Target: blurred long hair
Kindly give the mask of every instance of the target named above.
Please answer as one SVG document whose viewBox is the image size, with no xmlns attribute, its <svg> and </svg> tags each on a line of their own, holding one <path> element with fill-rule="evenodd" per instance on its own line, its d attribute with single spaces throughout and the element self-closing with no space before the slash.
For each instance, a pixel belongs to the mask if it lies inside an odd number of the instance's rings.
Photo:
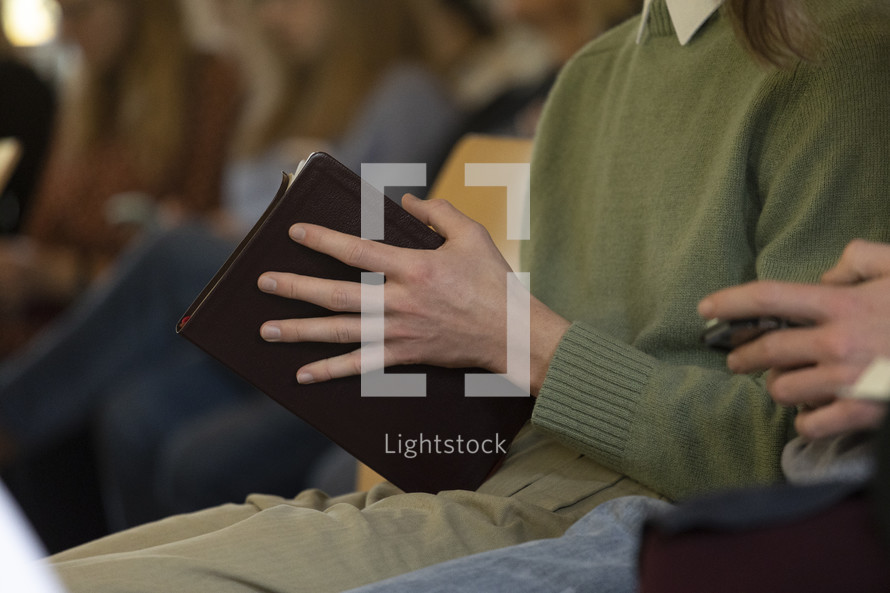
<svg viewBox="0 0 890 593">
<path fill-rule="evenodd" d="M 799 60 L 810 60 L 815 56 L 817 36 L 813 25 L 803 5 L 802 0 L 727 0 L 725 6 L 739 38 L 749 51 L 761 62 L 780 67 L 788 66 Z"/>
<path fill-rule="evenodd" d="M 132 34 L 121 58 L 108 71 L 101 71 L 86 62 L 82 64 L 65 96 L 60 123 L 63 155 L 75 155 L 112 137 L 127 144 L 145 181 L 150 184 L 165 178 L 175 166 L 186 142 L 185 133 L 191 84 L 189 77 L 194 55 L 183 21 L 178 0 L 111 0 L 124 4 L 132 20 Z"/>
<path fill-rule="evenodd" d="M 238 151 L 247 154 L 255 153 L 279 140 L 291 137 L 331 139 L 343 133 L 371 89 L 385 70 L 399 59 L 417 55 L 420 41 L 412 25 L 409 0 L 325 0 L 333 13 L 326 21 L 332 24 L 324 36 L 323 48 L 318 58 L 297 65 L 267 51 L 265 67 L 279 75 L 266 77 L 267 89 L 267 96 L 260 100 L 264 105 L 252 125 L 243 126 Z"/>
</svg>

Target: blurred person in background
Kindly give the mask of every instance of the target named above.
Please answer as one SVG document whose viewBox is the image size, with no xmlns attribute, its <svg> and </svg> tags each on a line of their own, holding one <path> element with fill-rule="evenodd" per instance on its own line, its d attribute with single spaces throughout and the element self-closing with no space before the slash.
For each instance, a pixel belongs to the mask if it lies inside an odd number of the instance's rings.
<svg viewBox="0 0 890 593">
<path fill-rule="evenodd" d="M 134 236 L 134 226 L 125 222 L 139 221 L 154 205 L 162 204 L 176 217 L 210 210 L 218 201 L 223 161 L 237 102 L 237 80 L 232 67 L 194 50 L 184 30 L 177 0 L 61 0 L 61 37 L 79 50 L 79 66 L 66 85 L 46 168 L 19 238 L 0 247 L 0 308 L 4 325 L 18 323 L 34 306 L 48 304 L 55 308 L 65 307 L 106 268 Z"/>
<path fill-rule="evenodd" d="M 549 65 L 537 79 L 523 85 L 518 85 L 501 94 L 485 108 L 476 113 L 464 126 L 471 131 L 481 131 L 529 137 L 533 136 L 547 95 L 556 80 L 556 75 L 574 54 L 591 41 L 615 26 L 639 12 L 643 5 L 641 0 L 495 0 L 496 17 L 506 22 L 514 22 L 530 28 L 543 38 L 549 51 L 550 60 Z"/>
<path fill-rule="evenodd" d="M 469 111 L 450 141 L 446 143 L 431 166 L 431 176 L 435 176 L 447 158 L 450 148 L 464 135 L 476 133 L 530 138 L 534 135 L 544 102 L 561 68 L 575 52 L 604 32 L 639 12 L 643 0 L 497 0 L 492 3 L 491 16 L 502 28 L 523 27 L 542 40 L 546 58 L 534 76 L 529 76 L 508 85 Z"/>
<path fill-rule="evenodd" d="M 194 48 L 185 28 L 178 0 L 61 0 L 61 37 L 79 50 L 78 67 L 66 81 L 47 165 L 21 234 L 0 247 L 0 334 L 16 329 L 31 337 L 44 310 L 62 311 L 106 269 L 161 210 L 172 220 L 206 213 L 218 204 L 222 170 L 241 91 L 233 64 Z M 41 447 L 29 447 L 26 439 L 1 448 L 7 457 L 4 476 L 37 528 L 52 547 L 63 546 L 98 532 L 77 493 L 83 490 L 86 501 L 93 500 L 89 477 L 89 456 L 74 454 L 89 445 L 89 438 L 77 438 L 76 443 L 66 441 L 76 430 L 52 432 L 47 426 L 65 422 L 71 408 L 56 405 L 67 400 L 81 377 L 81 356 L 91 348 L 101 347 L 102 336 L 72 354 L 67 381 L 56 393 L 39 388 L 24 397 L 22 409 L 4 415 L 4 425 L 63 438 L 46 439 Z M 17 356 L 4 359 L 3 377 L 22 369 L 23 360 Z M 84 426 L 75 404 L 71 428 Z M 47 336 L 28 346 L 39 350 L 54 338 Z M 8 401 L 5 388 L 0 386 L 0 400 Z M 65 533 L 67 524 L 75 535 L 73 540 Z M 50 374 L 45 366 L 36 373 Z"/>
</svg>

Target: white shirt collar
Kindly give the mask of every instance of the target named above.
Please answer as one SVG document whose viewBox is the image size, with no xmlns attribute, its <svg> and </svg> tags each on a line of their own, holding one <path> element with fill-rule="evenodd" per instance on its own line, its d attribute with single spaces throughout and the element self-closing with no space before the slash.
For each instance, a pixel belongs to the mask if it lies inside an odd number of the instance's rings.
<svg viewBox="0 0 890 593">
<path fill-rule="evenodd" d="M 718 8 L 724 0 L 665 0 L 677 37 L 681 45 L 685 46 L 700 28 Z M 640 26 L 637 38 L 637 43 L 641 42 L 645 32 L 652 0 L 645 0 Z"/>
</svg>

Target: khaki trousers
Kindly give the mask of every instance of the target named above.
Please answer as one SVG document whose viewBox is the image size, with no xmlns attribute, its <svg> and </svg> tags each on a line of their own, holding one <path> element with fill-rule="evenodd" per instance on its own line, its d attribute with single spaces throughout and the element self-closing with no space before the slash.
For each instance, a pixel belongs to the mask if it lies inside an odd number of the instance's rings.
<svg viewBox="0 0 890 593">
<path fill-rule="evenodd" d="M 331 498 L 316 490 L 305 491 L 294 499 L 252 494 L 243 505 L 226 505 L 187 515 L 176 516 L 100 539 L 57 555 L 51 559 L 71 593 L 135 592 L 305 592 L 320 593 L 341 591 L 462 556 L 532 540 L 560 536 L 573 523 L 602 501 L 629 494 L 657 495 L 637 483 L 603 467 L 527 426 L 517 437 L 503 466 L 477 491 L 445 491 L 436 495 L 403 492 L 384 482 L 370 491 Z"/>
</svg>

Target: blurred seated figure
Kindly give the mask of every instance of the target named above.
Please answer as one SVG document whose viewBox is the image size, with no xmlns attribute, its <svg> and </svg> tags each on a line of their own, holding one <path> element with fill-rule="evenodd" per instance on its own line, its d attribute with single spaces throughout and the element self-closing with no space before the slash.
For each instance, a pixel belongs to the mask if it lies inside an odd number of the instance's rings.
<svg viewBox="0 0 890 593">
<path fill-rule="evenodd" d="M 161 217 L 178 220 L 206 214 L 218 205 L 223 166 L 240 97 L 240 86 L 233 63 L 195 48 L 186 32 L 178 0 L 61 0 L 61 36 L 76 47 L 79 57 L 76 70 L 66 81 L 47 165 L 20 235 L 0 244 L 0 335 L 30 338 L 42 324 L 62 310 L 98 278 L 141 233 Z M 10 489 L 18 496 L 24 489 L 47 493 L 44 506 L 36 496 L 28 496 L 32 520 L 46 506 L 46 524 L 52 531 L 64 531 L 64 525 L 88 514 L 85 510 L 70 514 L 59 507 L 58 491 L 75 500 L 75 491 L 88 481 L 76 462 L 58 461 L 75 450 L 54 439 L 38 451 L 21 444 L 20 471 L 8 476 Z M 79 361 L 74 360 L 64 387 L 54 394 L 38 387 L 27 396 L 36 413 L 53 415 L 56 399 L 67 400 L 68 388 L 81 380 Z M 53 470 L 37 471 L 24 459 L 43 452 L 53 459 Z M 2 376 L 25 370 L 19 357 L 6 358 Z M 26 426 L 47 436 L 60 434 L 47 429 L 45 421 Z M 12 432 L 23 427 L 13 415 L 4 417 Z M 82 427 L 80 411 L 74 412 L 69 427 Z M 76 356 L 102 345 L 92 342 Z M 86 539 L 85 527 L 71 529 Z M 71 480 L 70 489 L 55 480 Z M 7 402 L 5 383 L 0 398 Z M 64 418 L 64 409 L 55 418 Z"/>
<path fill-rule="evenodd" d="M 21 143 L 21 157 L 5 187 L 0 187 L 0 235 L 14 234 L 18 232 L 42 167 L 51 132 L 55 108 L 55 93 L 50 84 L 39 76 L 30 66 L 15 53 L 15 49 L 6 37 L 3 25 L 3 17 L 0 13 L 0 87 L 3 91 L 0 95 L 0 138 L 15 138 Z"/>
<path fill-rule="evenodd" d="M 444 147 L 450 146 L 465 117 L 518 80 L 540 70 L 538 66 L 504 68 L 509 45 L 502 40 L 488 12 L 471 0 L 417 0 L 403 4 L 396 19 L 383 16 L 397 5 L 387 2 L 332 5 L 322 11 L 307 0 L 260 0 L 259 15 L 265 24 L 265 41 L 274 44 L 271 59 L 284 69 L 284 77 L 267 76 L 254 67 L 251 74 L 264 77 L 268 91 L 257 95 L 242 121 L 242 139 L 237 143 L 228 189 L 248 200 L 260 185 L 269 189 L 266 195 L 274 194 L 281 170 L 291 170 L 312 150 L 326 150 L 358 173 L 362 162 L 429 162 L 428 182 L 434 177 L 433 165 Z M 325 41 L 309 31 L 320 26 L 325 11 L 333 13 L 339 35 Z M 392 26 L 401 28 L 399 44 L 381 40 Z M 246 220 L 254 221 L 262 211 L 255 201 L 244 211 Z M 379 45 L 361 60 L 355 48 Z M 359 99 L 361 106 L 353 118 L 336 115 L 354 109 Z M 299 17 L 301 11 L 320 14 L 304 19 Z M 252 53 L 270 53 L 257 45 Z M 353 28 L 357 31 L 347 38 L 343 32 Z M 322 46 L 312 50 L 312 39 Z M 390 55 L 382 64 L 380 54 Z M 277 69 L 267 64 L 266 73 Z M 315 92 L 306 93 L 307 83 Z M 303 63 L 317 57 L 316 63 Z"/>
<path fill-rule="evenodd" d="M 18 240 L 6 242 L 0 248 L 0 323 L 14 327 L 36 306 L 64 307 L 102 272 L 134 237 L 136 227 L 161 205 L 170 216 L 179 217 L 211 210 L 218 202 L 223 162 L 238 99 L 237 80 L 233 67 L 193 49 L 183 27 L 178 0 L 60 0 L 62 37 L 76 45 L 81 63 L 65 89 L 47 166 Z"/>
<path fill-rule="evenodd" d="M 484 108 L 478 111 L 466 124 L 467 132 L 474 131 L 531 137 L 534 133 L 544 100 L 558 72 L 565 63 L 585 45 L 604 32 L 639 12 L 642 6 L 642 0 L 503 0 L 497 4 L 500 18 L 508 22 L 514 22 L 532 29 L 545 40 L 550 52 L 551 63 L 538 79 L 528 84 L 514 86 L 498 96 Z M 516 112 L 510 109 L 510 105 L 518 105 Z"/>
<path fill-rule="evenodd" d="M 74 310 L 14 360 L 0 369 L 0 424 L 23 455 L 55 443 L 62 436 L 99 419 L 96 436 L 109 526 L 115 529 L 179 511 L 242 498 L 256 489 L 293 493 L 304 487 L 308 466 L 329 442 L 270 400 L 249 387 L 174 333 L 172 326 L 273 196 L 284 170 L 294 170 L 299 156 L 324 147 L 356 169 L 363 162 L 387 162 L 434 154 L 460 121 L 445 74 L 454 55 L 432 50 L 417 33 L 422 3 L 404 0 L 363 1 L 224 0 L 216 5 L 240 35 L 234 50 L 243 58 L 245 80 L 278 72 L 271 89 L 250 84 L 225 176 L 222 204 L 212 218 L 217 224 L 188 224 L 149 237 L 126 255 L 107 281 L 88 294 Z M 258 69 L 256 42 L 269 40 L 273 69 Z M 163 504 L 165 490 L 188 488 L 177 509 Z M 484 33 L 464 19 L 452 23 L 469 29 L 469 39 L 483 39 Z M 443 10 L 458 4 L 436 0 L 423 8 Z M 473 43 L 462 45 L 460 51 L 471 51 Z M 51 375 L 41 372 L 50 365 L 55 371 Z"/>
<path fill-rule="evenodd" d="M 547 57 L 544 67 L 538 69 L 537 75 L 524 78 L 502 89 L 471 109 L 454 135 L 437 156 L 431 167 L 431 176 L 435 176 L 443 165 L 450 149 L 461 137 L 471 133 L 512 136 L 530 138 L 534 135 L 543 105 L 559 71 L 572 55 L 602 33 L 639 12 L 643 0 L 502 0 L 494 4 L 493 16 L 504 28 L 517 27 L 526 28 L 543 41 Z"/>
</svg>

